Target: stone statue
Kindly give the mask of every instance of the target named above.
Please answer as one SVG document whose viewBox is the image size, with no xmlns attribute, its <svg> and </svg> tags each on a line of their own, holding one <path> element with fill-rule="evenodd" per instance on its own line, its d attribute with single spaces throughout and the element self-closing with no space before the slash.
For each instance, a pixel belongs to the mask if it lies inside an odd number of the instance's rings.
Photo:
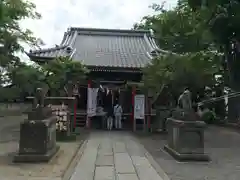
<svg viewBox="0 0 240 180">
<path fill-rule="evenodd" d="M 185 110 L 191 110 L 192 108 L 191 92 L 186 88 L 184 92 L 179 96 L 178 103 L 179 107 Z"/>
<path fill-rule="evenodd" d="M 18 153 L 14 157 L 14 162 L 46 162 L 50 160 L 57 152 L 59 148 L 56 143 L 56 122 L 57 118 L 52 112 L 52 108 L 48 106 L 45 106 L 44 102 L 45 98 L 45 92 L 43 88 L 37 88 L 34 100 L 33 108 L 28 113 L 28 119 L 20 124 L 20 132 L 19 149 Z"/>
<path fill-rule="evenodd" d="M 178 107 L 171 112 L 171 117 L 167 119 L 167 125 L 166 125 L 168 133 L 168 139 L 167 143 L 164 147 L 165 150 L 176 159 L 179 161 L 209 161 L 210 159 L 208 155 L 204 153 L 204 134 L 205 124 L 202 120 L 201 122 L 199 117 L 192 107 L 191 92 L 186 88 L 184 92 L 180 96 L 178 100 Z"/>
<path fill-rule="evenodd" d="M 51 105 L 46 106 L 44 100 L 45 102 L 45 93 L 43 88 L 38 88 L 37 87 L 36 92 L 34 99 L 32 110 L 29 112 L 28 113 L 28 120 L 42 120 L 52 116 L 52 112 Z"/>
<path fill-rule="evenodd" d="M 45 97 L 44 92 L 42 88 L 37 88 L 36 93 L 34 99 L 34 105 L 33 103 L 34 108 L 39 108 L 39 107 L 43 108 L 44 106 L 44 99 Z"/>
</svg>

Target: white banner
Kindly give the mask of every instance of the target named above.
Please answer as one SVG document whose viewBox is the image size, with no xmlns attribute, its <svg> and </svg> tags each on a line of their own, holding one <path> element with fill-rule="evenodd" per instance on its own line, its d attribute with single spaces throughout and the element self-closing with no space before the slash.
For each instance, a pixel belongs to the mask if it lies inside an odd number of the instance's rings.
<svg viewBox="0 0 240 180">
<path fill-rule="evenodd" d="M 96 115 L 97 103 L 98 88 L 88 88 L 88 94 L 87 109 L 87 115 L 90 117 L 92 117 Z"/>
<path fill-rule="evenodd" d="M 143 95 L 135 95 L 134 100 L 134 118 L 137 119 L 144 119 L 145 113 L 145 96 Z"/>
</svg>

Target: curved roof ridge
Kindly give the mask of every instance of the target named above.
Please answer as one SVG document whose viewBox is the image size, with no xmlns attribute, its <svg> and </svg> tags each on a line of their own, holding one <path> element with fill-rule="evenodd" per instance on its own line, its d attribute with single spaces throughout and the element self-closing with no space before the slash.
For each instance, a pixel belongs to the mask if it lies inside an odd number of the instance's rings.
<svg viewBox="0 0 240 180">
<path fill-rule="evenodd" d="M 122 33 L 120 32 L 125 33 L 149 33 L 150 35 L 150 31 L 148 30 L 141 30 L 125 29 L 116 29 L 112 28 L 114 29 L 108 28 L 92 28 L 76 27 L 70 27 L 69 30 L 72 31 L 89 31 L 104 32 L 117 32 Z"/>
<path fill-rule="evenodd" d="M 31 53 L 35 54 L 33 53 L 42 53 L 50 51 L 60 50 L 65 48 L 68 46 L 66 45 L 62 45 L 54 47 L 50 48 L 46 48 L 37 50 L 31 50 L 30 49 Z"/>
</svg>

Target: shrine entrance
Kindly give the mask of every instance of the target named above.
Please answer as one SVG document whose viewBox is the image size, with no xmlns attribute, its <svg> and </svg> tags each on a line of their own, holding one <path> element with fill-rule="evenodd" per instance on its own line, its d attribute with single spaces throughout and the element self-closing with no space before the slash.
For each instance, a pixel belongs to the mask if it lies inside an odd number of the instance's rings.
<svg viewBox="0 0 240 180">
<path fill-rule="evenodd" d="M 123 81 L 101 81 L 97 83 L 93 81 L 86 86 L 82 86 L 80 90 L 81 96 L 80 100 L 82 100 L 77 108 L 76 120 L 75 124 L 79 127 L 84 127 L 90 129 L 98 129 L 107 130 L 107 113 L 109 110 L 109 108 L 113 108 L 118 102 L 122 107 L 123 111 L 122 118 L 122 130 L 141 131 L 141 130 L 146 131 L 150 129 L 152 116 L 154 116 L 151 109 L 151 104 L 148 96 L 146 96 L 138 90 L 135 89 L 136 85 L 130 85 Z M 93 106 L 89 108 L 92 109 L 90 113 L 88 104 L 90 99 L 92 103 L 95 101 Z M 89 97 L 89 92 L 96 93 L 96 94 Z M 113 119 L 113 131 L 115 128 L 115 122 Z M 143 106 L 136 105 L 137 102 L 143 105 Z M 143 97 L 141 99 L 139 102 L 139 97 Z M 95 100 L 92 100 L 94 96 Z M 81 107 L 81 109 L 78 108 Z"/>
<path fill-rule="evenodd" d="M 96 110 L 97 108 L 96 116 L 91 117 L 91 128 L 96 129 L 107 129 L 106 119 L 107 117 L 107 113 L 105 117 L 102 117 L 100 112 L 102 111 L 107 112 L 111 107 L 113 111 L 113 109 L 116 104 L 117 103 L 121 105 L 123 110 L 122 119 L 122 129 L 124 130 L 128 130 L 132 129 L 131 111 L 132 105 L 131 106 L 132 93 L 130 89 L 128 90 L 126 89 L 124 81 L 116 81 L 112 82 L 106 81 L 102 81 L 98 87 L 97 101 Z M 115 120 L 113 120 L 113 131 L 115 128 Z"/>
</svg>

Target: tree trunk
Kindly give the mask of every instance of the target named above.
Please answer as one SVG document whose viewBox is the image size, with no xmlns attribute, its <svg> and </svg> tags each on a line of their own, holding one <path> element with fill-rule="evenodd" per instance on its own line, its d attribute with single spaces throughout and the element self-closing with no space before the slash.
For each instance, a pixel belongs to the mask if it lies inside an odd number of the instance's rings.
<svg viewBox="0 0 240 180">
<path fill-rule="evenodd" d="M 239 56 L 240 58 L 240 54 L 236 49 L 234 53 L 232 53 L 231 44 L 230 42 L 229 45 L 227 47 L 227 61 L 229 74 L 230 86 L 233 91 L 238 92 L 240 91 L 240 73 L 239 69 L 240 65 Z M 240 97 L 236 97 L 228 99 L 228 121 L 233 123 L 237 123 L 239 118 L 240 102 Z"/>
</svg>

